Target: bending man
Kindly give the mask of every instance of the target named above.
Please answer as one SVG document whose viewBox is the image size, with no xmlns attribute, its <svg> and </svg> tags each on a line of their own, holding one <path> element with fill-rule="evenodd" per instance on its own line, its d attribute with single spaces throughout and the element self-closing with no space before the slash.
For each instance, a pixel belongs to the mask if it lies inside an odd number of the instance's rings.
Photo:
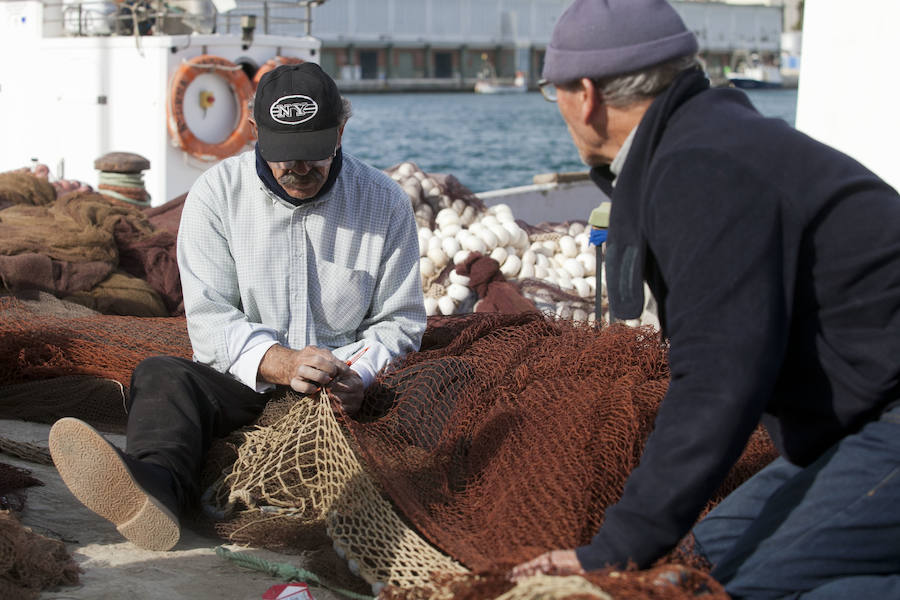
<svg viewBox="0 0 900 600">
<path fill-rule="evenodd" d="M 661 328 L 670 341 L 670 384 L 638 467 L 632 472 L 619 502 L 607 510 L 603 526 L 588 544 L 573 550 L 556 550 L 515 568 L 514 578 L 537 572 L 567 573 L 633 562 L 644 568 L 667 552 L 688 532 L 762 418 L 782 455 L 731 495 L 694 529 L 698 549 L 714 566 L 713 574 L 733 597 L 898 597 L 900 586 L 900 238 L 900 199 L 893 189 L 853 159 L 806 136 L 780 120 L 761 117 L 740 90 L 712 89 L 696 61 L 697 40 L 666 0 L 576 0 L 556 23 L 543 72 L 579 152 L 596 182 L 612 192 L 607 268 L 611 313 L 622 320 L 639 316 L 645 280 L 658 301 Z"/>
</svg>

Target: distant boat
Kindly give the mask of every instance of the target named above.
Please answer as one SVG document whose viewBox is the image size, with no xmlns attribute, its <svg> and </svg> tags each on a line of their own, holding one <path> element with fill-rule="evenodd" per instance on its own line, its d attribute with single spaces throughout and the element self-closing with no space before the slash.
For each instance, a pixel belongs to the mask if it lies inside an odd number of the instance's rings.
<svg viewBox="0 0 900 600">
<path fill-rule="evenodd" d="M 522 75 L 517 75 L 512 84 L 498 82 L 496 79 L 492 80 L 479 79 L 475 84 L 474 92 L 484 94 L 496 94 L 521 93 L 527 91 L 527 86 Z"/>
<path fill-rule="evenodd" d="M 748 66 L 737 71 L 731 72 L 726 75 L 729 83 L 731 86 L 743 89 L 770 89 L 783 87 L 783 80 L 779 68 L 773 65 L 757 65 L 755 66 Z"/>
<path fill-rule="evenodd" d="M 474 88 L 474 93 L 489 94 L 521 93 L 527 91 L 527 85 L 523 71 L 516 71 L 515 77 L 511 83 L 508 80 L 504 81 L 497 77 L 496 70 L 493 64 L 488 58 L 487 54 L 483 53 L 481 57 L 483 62 L 483 68 L 479 73 Z"/>
</svg>

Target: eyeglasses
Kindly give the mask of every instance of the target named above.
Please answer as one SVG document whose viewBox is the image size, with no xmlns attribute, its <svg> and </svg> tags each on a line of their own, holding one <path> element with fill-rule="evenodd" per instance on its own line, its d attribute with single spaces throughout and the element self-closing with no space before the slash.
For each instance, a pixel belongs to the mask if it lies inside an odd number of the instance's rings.
<svg viewBox="0 0 900 600">
<path fill-rule="evenodd" d="M 540 79 L 537 84 L 545 100 L 549 102 L 557 102 L 557 90 L 555 84 L 545 79 Z"/>
</svg>

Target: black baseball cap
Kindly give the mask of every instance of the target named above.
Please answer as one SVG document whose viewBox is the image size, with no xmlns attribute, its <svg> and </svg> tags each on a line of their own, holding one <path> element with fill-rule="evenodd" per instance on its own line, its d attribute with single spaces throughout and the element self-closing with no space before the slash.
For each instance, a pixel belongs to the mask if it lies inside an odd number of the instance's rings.
<svg viewBox="0 0 900 600">
<path fill-rule="evenodd" d="M 258 147 L 263 158 L 270 162 L 285 162 L 295 160 L 323 160 L 333 155 L 337 144 L 342 104 L 342 99 L 334 80 L 315 63 L 305 62 L 298 64 L 282 65 L 264 74 L 258 85 L 254 102 L 254 116 L 258 129 Z"/>
</svg>

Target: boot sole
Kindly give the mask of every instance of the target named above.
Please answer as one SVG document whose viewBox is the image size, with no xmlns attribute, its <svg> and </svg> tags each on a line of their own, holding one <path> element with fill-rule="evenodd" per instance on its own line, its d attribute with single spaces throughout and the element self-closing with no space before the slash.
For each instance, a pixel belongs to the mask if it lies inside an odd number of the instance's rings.
<svg viewBox="0 0 900 600">
<path fill-rule="evenodd" d="M 150 550 L 163 551 L 171 549 L 180 539 L 180 526 L 177 518 L 172 512 L 141 488 L 113 446 L 89 425 L 75 418 L 62 418 L 52 426 L 49 435 L 49 449 L 55 465 L 64 483 L 78 500 L 95 513 L 114 524 L 122 535 L 137 546 Z"/>
</svg>

